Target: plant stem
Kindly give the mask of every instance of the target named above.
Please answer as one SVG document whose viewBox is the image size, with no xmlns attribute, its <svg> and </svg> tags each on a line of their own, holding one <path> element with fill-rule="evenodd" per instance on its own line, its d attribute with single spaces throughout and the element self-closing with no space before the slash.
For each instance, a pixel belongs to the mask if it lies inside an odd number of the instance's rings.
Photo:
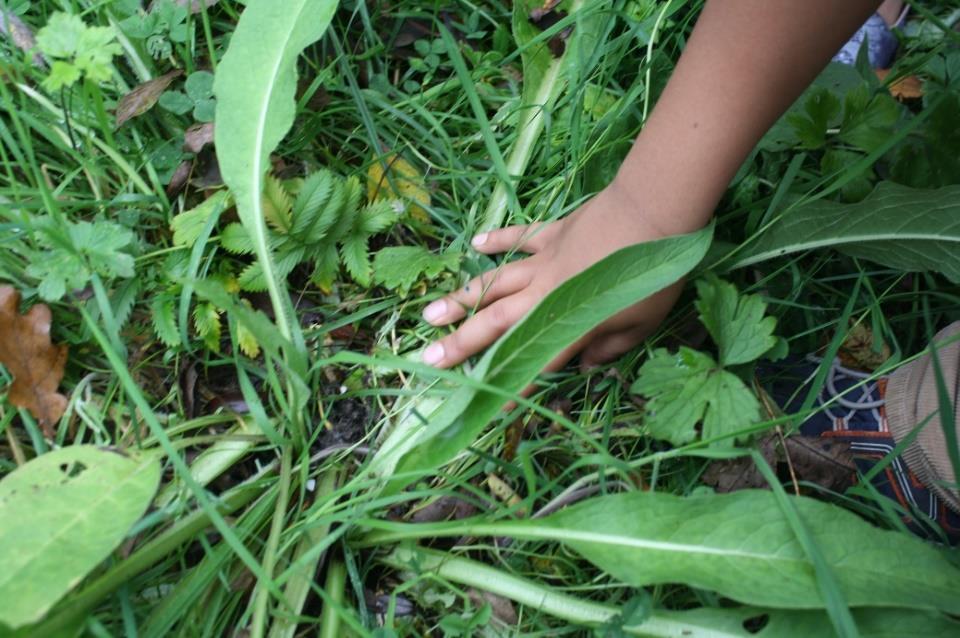
<svg viewBox="0 0 960 638">
<path fill-rule="evenodd" d="M 318 638 L 338 638 L 340 634 L 340 616 L 337 608 L 341 606 L 344 598 L 346 579 L 346 570 L 342 559 L 332 560 L 327 570 L 327 576 L 324 588 L 327 595 L 321 617 L 321 625 Z"/>
<path fill-rule="evenodd" d="M 397 549 L 380 561 L 396 569 L 429 571 L 444 579 L 493 593 L 572 623 L 596 626 L 614 619 L 620 612 L 616 607 L 584 600 L 555 591 L 532 581 L 511 575 L 482 563 L 433 550 L 409 547 Z M 735 633 L 710 629 L 670 618 L 670 612 L 654 612 L 640 625 L 622 628 L 627 635 L 657 637 L 724 638 L 747 636 L 747 632 Z"/>
<path fill-rule="evenodd" d="M 266 577 L 272 579 L 275 566 L 280 538 L 283 531 L 289 497 L 291 478 L 291 454 L 289 445 L 282 451 L 279 487 L 279 494 L 275 509 L 262 567 Z M 254 608 L 251 634 L 252 638 L 263 638 L 266 628 L 267 610 L 270 592 L 265 583 L 260 582 L 254 600 Z"/>
</svg>

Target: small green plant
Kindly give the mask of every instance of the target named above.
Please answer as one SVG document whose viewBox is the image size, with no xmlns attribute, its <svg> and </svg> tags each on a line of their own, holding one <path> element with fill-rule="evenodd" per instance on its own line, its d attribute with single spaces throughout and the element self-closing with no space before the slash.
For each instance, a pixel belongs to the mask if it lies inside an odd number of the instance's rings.
<svg viewBox="0 0 960 638">
<path fill-rule="evenodd" d="M 143 40 L 149 54 L 156 59 L 169 58 L 173 52 L 173 44 L 182 44 L 188 41 L 189 29 L 187 22 L 188 11 L 185 3 L 176 3 L 171 0 L 164 0 L 155 4 L 152 11 L 145 14 L 138 11 L 121 22 L 121 28 L 130 37 Z"/>
<path fill-rule="evenodd" d="M 41 52 L 53 60 L 48 76 L 43 80 L 43 86 L 52 93 L 70 87 L 83 78 L 95 83 L 106 81 L 111 77 L 111 63 L 113 57 L 122 53 L 122 49 L 115 41 L 115 34 L 112 27 L 88 27 L 79 16 L 58 12 L 52 15 L 45 26 L 37 33 L 36 42 Z"/>
<path fill-rule="evenodd" d="M 36 221 L 35 234 L 41 249 L 31 252 L 27 275 L 39 280 L 38 293 L 46 301 L 56 301 L 62 298 L 68 290 L 79 290 L 86 286 L 95 273 L 108 279 L 134 277 L 134 258 L 125 249 L 134 242 L 134 235 L 130 230 L 112 222 L 105 221 L 55 222 L 49 217 Z"/>
<path fill-rule="evenodd" d="M 681 446 L 697 437 L 696 424 L 703 422 L 702 438 L 708 439 L 719 438 L 759 420 L 760 406 L 753 392 L 730 368 L 750 363 L 775 349 L 779 342 L 773 333 L 777 322 L 773 317 L 764 317 L 766 305 L 758 295 L 740 295 L 734 285 L 711 277 L 696 282 L 699 298 L 696 304 L 700 317 L 718 348 L 718 359 L 684 346 L 676 354 L 660 348 L 645 362 L 631 391 L 649 397 L 645 407 L 645 423 L 652 436 Z"/>
<path fill-rule="evenodd" d="M 373 261 L 373 282 L 398 293 L 402 296 L 407 296 L 416 283 L 424 279 L 431 282 L 445 271 L 454 271 L 460 263 L 461 253 L 449 252 L 438 255 L 423 246 L 392 246 L 379 250 Z"/>
<path fill-rule="evenodd" d="M 200 122 L 213 122 L 216 104 L 213 94 L 214 75 L 208 71 L 196 71 L 188 76 L 184 85 L 184 91 L 168 90 L 161 95 L 158 103 L 164 109 L 178 115 L 183 115 L 192 111 L 193 118 Z"/>
<path fill-rule="evenodd" d="M 263 210 L 269 229 L 269 241 L 274 251 L 278 273 L 285 278 L 298 264 L 309 263 L 313 265 L 312 282 L 323 290 L 330 290 L 342 264 L 356 283 L 368 288 L 372 283 L 372 266 L 368 244 L 370 237 L 387 229 L 397 220 L 399 214 L 393 201 L 378 201 L 361 208 L 363 187 L 356 177 L 342 178 L 327 170 L 321 170 L 301 180 L 292 180 L 285 183 L 273 177 L 267 177 L 263 200 Z M 254 249 L 248 233 L 240 223 L 231 223 L 221 232 L 220 243 L 228 251 L 239 256 L 252 254 Z M 239 276 L 240 288 L 247 291 L 264 291 L 267 286 L 260 263 L 253 263 L 246 267 Z"/>
</svg>

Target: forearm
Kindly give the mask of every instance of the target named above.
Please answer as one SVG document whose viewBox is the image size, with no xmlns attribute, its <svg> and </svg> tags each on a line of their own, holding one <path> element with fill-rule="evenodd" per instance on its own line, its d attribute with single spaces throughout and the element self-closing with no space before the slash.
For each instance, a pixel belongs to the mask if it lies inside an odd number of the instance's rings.
<svg viewBox="0 0 960 638">
<path fill-rule="evenodd" d="M 623 166 L 614 185 L 632 194 L 648 223 L 664 234 L 686 232 L 705 224 L 742 162 L 766 131 L 812 81 L 842 45 L 879 5 L 879 0 L 708 0 L 674 73 Z"/>
</svg>

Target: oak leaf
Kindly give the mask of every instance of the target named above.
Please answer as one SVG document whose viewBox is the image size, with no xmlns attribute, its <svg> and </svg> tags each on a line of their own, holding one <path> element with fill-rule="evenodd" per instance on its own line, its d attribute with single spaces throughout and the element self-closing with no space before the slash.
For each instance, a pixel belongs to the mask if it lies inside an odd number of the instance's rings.
<svg viewBox="0 0 960 638">
<path fill-rule="evenodd" d="M 29 410 L 42 426 L 47 436 L 54 436 L 53 425 L 61 418 L 67 407 L 68 399 L 57 391 L 64 374 L 67 352 L 66 345 L 53 345 L 50 338 L 51 314 L 49 307 L 43 304 L 36 304 L 25 316 L 18 313 L 20 294 L 11 286 L 0 286 L 0 360 L 14 379 L 8 390 L 8 399 L 13 406 Z"/>
</svg>

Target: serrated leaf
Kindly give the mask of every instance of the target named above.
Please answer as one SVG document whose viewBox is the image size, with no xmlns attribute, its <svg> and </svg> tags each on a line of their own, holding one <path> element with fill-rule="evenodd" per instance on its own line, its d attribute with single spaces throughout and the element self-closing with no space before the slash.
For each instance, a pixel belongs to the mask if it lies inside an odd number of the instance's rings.
<svg viewBox="0 0 960 638">
<path fill-rule="evenodd" d="M 173 233 L 173 241 L 176 246 L 192 247 L 200 236 L 211 215 L 218 214 L 230 206 L 233 201 L 228 191 L 223 190 L 217 192 L 192 209 L 176 215 L 171 221 L 171 229 Z"/>
<path fill-rule="evenodd" d="M 331 243 L 335 238 L 331 236 L 331 230 L 343 214 L 347 196 L 346 181 L 328 171 L 323 170 L 309 176 L 304 182 L 294 206 L 294 218 L 292 235 L 299 242 L 305 245 L 313 245 L 325 240 L 325 244 Z M 316 246 L 311 246 L 311 250 L 316 251 Z"/>
<path fill-rule="evenodd" d="M 367 237 L 363 236 L 350 236 L 341 245 L 340 252 L 341 258 L 347 271 L 358 284 L 365 287 L 370 287 L 372 268 L 368 251 Z"/>
<path fill-rule="evenodd" d="M 238 280 L 241 290 L 251 292 L 261 292 L 267 289 L 267 281 L 262 270 L 260 262 L 255 262 L 242 271 Z M 304 258 L 304 249 L 300 248 L 278 253 L 275 264 L 275 271 L 280 278 L 286 278 Z"/>
<path fill-rule="evenodd" d="M 311 276 L 311 282 L 322 291 L 328 294 L 330 293 L 339 268 L 340 261 L 338 251 L 332 246 L 330 249 L 323 251 L 314 258 L 314 270 Z"/>
<path fill-rule="evenodd" d="M 199 338 L 203 341 L 207 348 L 213 352 L 220 352 L 220 346 L 221 328 L 220 312 L 213 304 L 205 303 L 201 303 L 196 306 L 194 310 L 193 317 L 194 328 Z"/>
<path fill-rule="evenodd" d="M 432 279 L 445 270 L 456 270 L 461 257 L 460 253 L 449 252 L 438 255 L 422 246 L 398 246 L 384 248 L 377 252 L 373 261 L 373 281 L 391 290 L 395 290 L 402 296 L 406 296 L 413 285 L 423 277 Z"/>
<path fill-rule="evenodd" d="M 378 202 L 365 207 L 360 213 L 357 231 L 367 236 L 373 235 L 384 231 L 397 221 L 398 215 L 389 202 Z"/>
<path fill-rule="evenodd" d="M 75 54 L 79 46 L 81 37 L 87 27 L 81 18 L 77 16 L 60 12 L 56 12 L 51 15 L 44 27 L 39 30 L 36 36 L 36 44 L 45 55 L 56 58 L 70 58 Z"/>
<path fill-rule="evenodd" d="M 163 295 L 155 297 L 151 302 L 150 307 L 151 322 L 155 333 L 160 341 L 169 348 L 180 344 L 180 336 L 176 321 L 176 301 L 174 297 Z"/>
<path fill-rule="evenodd" d="M 248 234 L 242 225 L 238 223 L 231 223 L 226 226 L 220 235 L 220 243 L 222 247 L 230 253 L 239 255 L 250 254 L 253 252 L 253 243 Z"/>
<path fill-rule="evenodd" d="M 15 628 L 40 620 L 61 597 L 75 587 L 120 544 L 132 526 L 147 509 L 160 481 L 160 465 L 155 455 L 133 455 L 117 450 L 84 445 L 68 447 L 41 455 L 6 476 L 0 483 L 0 597 L 0 623 Z"/>
<path fill-rule="evenodd" d="M 662 349 L 656 350 L 640 369 L 639 376 L 630 391 L 648 397 L 644 410 L 644 424 L 655 439 L 667 440 L 676 445 L 681 445 L 696 439 L 696 423 L 703 422 L 702 438 L 711 439 L 724 436 L 755 423 L 760 418 L 760 405 L 753 393 L 737 376 L 719 368 L 710 356 L 682 346 L 676 355 Z M 729 445 L 730 441 L 726 440 L 718 444 Z"/>
<path fill-rule="evenodd" d="M 914 189 L 888 182 L 881 182 L 869 197 L 858 203 L 844 204 L 821 200 L 799 206 L 773 224 L 752 243 L 739 250 L 731 268 L 737 268 L 796 252 L 827 247 L 834 247 L 848 254 L 900 270 L 940 272 L 953 282 L 960 282 L 960 186 L 954 185 L 932 190 Z"/>
<path fill-rule="evenodd" d="M 284 233 L 289 232 L 291 226 L 292 200 L 280 180 L 271 175 L 267 175 L 264 180 L 263 207 L 263 213 L 264 217 L 274 230 Z"/>
<path fill-rule="evenodd" d="M 253 360 L 259 356 L 261 348 L 255 336 L 244 323 L 238 323 L 236 328 L 237 334 L 238 347 L 243 354 Z M 249 302 L 243 301 L 249 306 Z"/>
<path fill-rule="evenodd" d="M 771 349 L 777 343 L 773 333 L 776 326 L 776 318 L 764 317 L 766 304 L 759 295 L 740 295 L 733 284 L 711 277 L 697 281 L 698 299 L 695 304 L 701 319 L 719 348 L 719 362 L 722 367 L 752 362 Z"/>
</svg>

